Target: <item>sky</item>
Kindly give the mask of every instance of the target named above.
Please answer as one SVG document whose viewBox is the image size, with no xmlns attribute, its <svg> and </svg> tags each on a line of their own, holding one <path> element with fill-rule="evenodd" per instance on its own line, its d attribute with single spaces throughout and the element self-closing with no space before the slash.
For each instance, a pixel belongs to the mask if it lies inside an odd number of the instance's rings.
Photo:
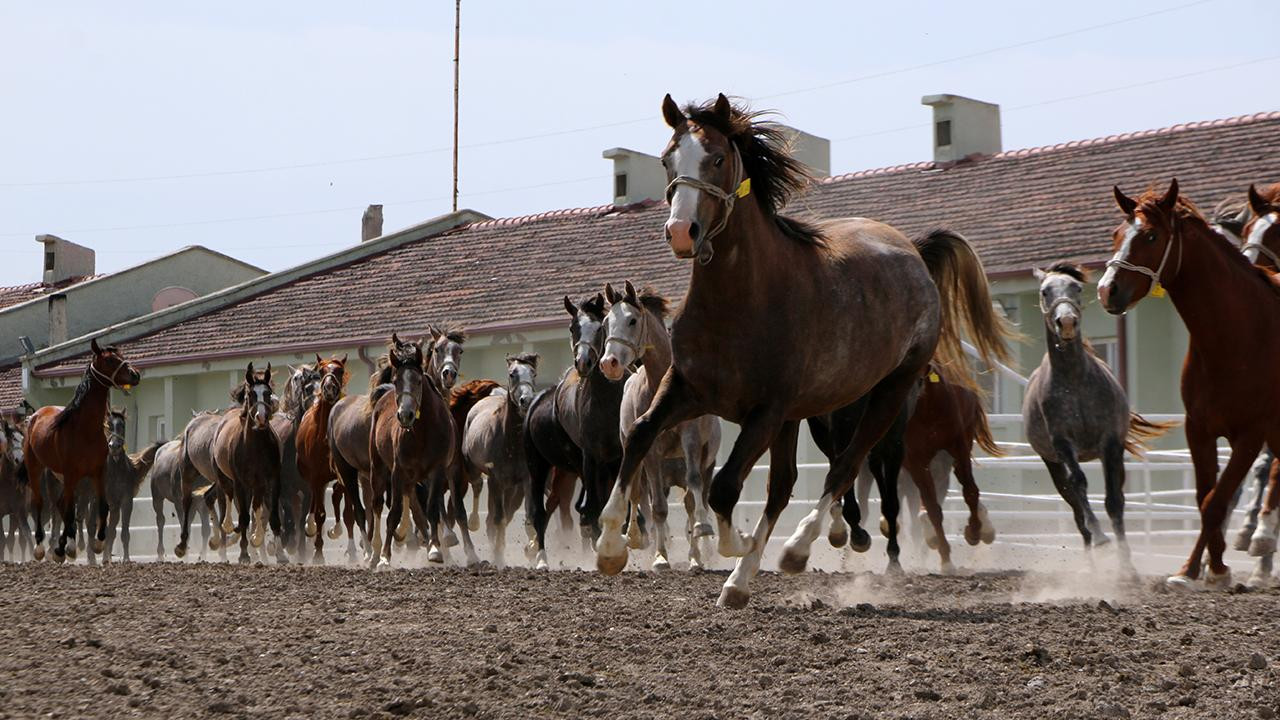
<svg viewBox="0 0 1280 720">
<path fill-rule="evenodd" d="M 592 2 L 462 2 L 460 204 L 498 218 L 612 201 L 611 165 L 600 153 L 617 145 L 657 154 L 670 136 L 658 110 L 665 92 L 683 102 L 727 93 L 780 112 L 781 121 L 832 140 L 832 171 L 839 173 L 931 159 L 929 111 L 921 96 L 949 92 L 1001 104 L 1004 148 L 1010 150 L 1280 108 L 1280 3 L 1273 0 L 1155 0 L 1055 3 L 999 2 L 786 3 Z M 42 267 L 36 234 L 52 233 L 95 249 L 98 272 L 111 272 L 188 245 L 204 245 L 274 271 L 356 244 L 364 206 L 382 202 L 388 233 L 450 210 L 454 3 L 443 0 L 352 4 L 347 2 L 70 2 L 2 4 L 0 10 L 0 286 L 37 281 Z"/>
</svg>

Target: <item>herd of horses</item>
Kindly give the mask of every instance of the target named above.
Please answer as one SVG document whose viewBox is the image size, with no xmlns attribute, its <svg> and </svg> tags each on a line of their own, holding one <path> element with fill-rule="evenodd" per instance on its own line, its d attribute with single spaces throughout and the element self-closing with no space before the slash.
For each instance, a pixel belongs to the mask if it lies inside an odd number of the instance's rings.
<svg viewBox="0 0 1280 720">
<path fill-rule="evenodd" d="M 69 405 L 36 409 L 21 425 L 5 423 L 0 458 L 0 515 L 25 538 L 34 526 L 33 557 L 43 560 L 46 521 L 54 559 L 75 555 L 77 530 L 88 531 L 88 555 L 107 552 L 119 522 L 126 560 L 131 499 L 149 476 L 163 558 L 164 502 L 175 504 L 181 528 L 176 555 L 187 554 L 192 514 L 201 515 L 205 546 L 224 553 L 238 541 L 242 563 L 266 556 L 323 562 L 324 539 L 347 537 L 347 554 L 378 568 L 391 563 L 393 547 L 414 537 L 438 563 L 460 542 L 467 565 L 480 562 L 470 534 L 479 530 L 479 497 L 487 497 L 486 524 L 495 566 L 504 564 L 506 528 L 523 505 L 527 559 L 548 568 L 547 528 L 552 514 L 577 522 L 602 574 L 621 572 L 632 549 L 654 547 L 653 568 L 669 568 L 668 497 L 682 487 L 691 569 L 702 567 L 711 545 L 736 561 L 718 604 L 740 608 L 797 478 L 796 451 L 801 421 L 830 462 L 821 495 L 784 543 L 779 565 L 786 573 L 802 572 L 825 524 L 830 544 L 865 552 L 871 544 L 862 513 L 872 479 L 878 485 L 890 570 L 899 569 L 900 472 L 910 476 L 902 494 L 922 518 L 922 534 L 946 572 L 953 568 L 940 505 L 954 471 L 970 514 L 962 535 L 968 544 L 991 543 L 996 535 L 972 474 L 974 444 L 998 456 L 963 342 L 985 363 L 1009 360 L 1008 344 L 1019 337 L 992 303 L 982 263 L 968 240 L 942 228 L 910 239 L 888 225 L 858 217 L 807 223 L 780 211 L 809 178 L 788 150 L 783 129 L 721 96 L 710 103 L 680 107 L 667 95 L 661 111 L 673 134 L 661 157 L 668 172 L 666 238 L 675 256 L 692 260 L 687 295 L 672 319 L 667 298 L 628 282 L 578 300 L 564 297 L 573 361 L 551 388 L 536 392 L 539 356 L 530 352 L 507 356 L 507 380 L 459 382 L 465 332 L 434 327 L 420 340 L 394 335 L 365 391 L 349 393 L 346 356 L 291 368 L 280 396 L 272 367 L 247 367 L 229 408 L 195 414 L 180 438 L 128 455 L 123 446 L 125 415 L 108 407 L 111 388 L 127 391 L 142 379 L 117 348 L 91 343 L 92 358 Z M 1179 190 L 1176 179 L 1165 192 L 1113 193 L 1124 218 L 1112 235 L 1114 253 L 1097 285 L 1104 310 L 1120 315 L 1149 295 L 1168 295 L 1191 334 L 1181 385 L 1202 526 L 1189 560 L 1168 583 L 1183 588 L 1197 582 L 1207 552 L 1206 586 L 1228 585 L 1223 527 L 1242 481 L 1265 445 L 1280 447 L 1280 378 L 1268 347 L 1280 338 L 1280 185 L 1249 189 L 1247 204 L 1208 220 Z M 1122 563 L 1130 569 L 1124 526 L 1124 456 L 1169 429 L 1131 411 L 1123 387 L 1081 334 L 1086 269 L 1062 262 L 1036 270 L 1048 352 L 1030 379 L 1023 407 L 1026 435 L 1073 514 L 1086 548 L 1109 542 L 1088 502 L 1082 462 L 1102 460 L 1107 511 Z M 1246 544 L 1261 560 L 1255 580 L 1267 581 L 1277 536 L 1280 463 L 1268 463 Z M 749 471 L 769 451 L 766 505 L 750 533 L 735 528 L 733 515 Z M 741 431 L 718 469 L 719 417 L 737 424 Z M 1219 474 L 1216 439 L 1231 443 L 1230 461 Z M 330 486 L 334 523 L 326 533 L 326 491 Z"/>
</svg>

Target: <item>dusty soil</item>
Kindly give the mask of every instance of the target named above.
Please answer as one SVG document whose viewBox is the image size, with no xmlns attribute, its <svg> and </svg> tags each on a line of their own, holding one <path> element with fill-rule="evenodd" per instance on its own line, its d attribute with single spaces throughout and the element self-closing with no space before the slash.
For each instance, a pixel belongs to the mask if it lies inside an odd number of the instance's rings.
<svg viewBox="0 0 1280 720">
<path fill-rule="evenodd" d="M 1280 711 L 1280 592 L 1169 594 L 1153 579 L 1105 600 L 1077 599 L 1053 577 L 1008 573 L 893 578 L 864 574 L 761 575 L 750 608 L 727 612 L 713 607 L 723 574 L 625 574 L 611 579 L 585 572 L 406 570 L 378 573 L 348 568 L 153 564 L 101 567 L 0 564 L 5 599 L 0 624 L 0 717 L 537 717 L 1076 718 L 1080 717 L 1267 718 Z"/>
</svg>

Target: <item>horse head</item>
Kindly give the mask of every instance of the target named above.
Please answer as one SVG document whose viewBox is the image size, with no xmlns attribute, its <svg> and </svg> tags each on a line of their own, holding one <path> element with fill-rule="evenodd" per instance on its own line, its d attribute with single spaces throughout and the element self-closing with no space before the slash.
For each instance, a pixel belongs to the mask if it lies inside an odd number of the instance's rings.
<svg viewBox="0 0 1280 720">
<path fill-rule="evenodd" d="M 574 359 L 574 366 L 580 376 L 585 378 L 598 366 L 603 348 L 605 309 L 604 296 L 598 293 L 575 305 L 568 296 L 564 296 L 564 307 L 572 318 L 570 326 L 571 345 Z"/>
<path fill-rule="evenodd" d="M 521 417 L 525 416 L 535 396 L 535 381 L 539 357 L 538 353 L 521 353 L 514 355 L 508 355 L 506 359 L 508 370 L 508 390 L 507 395 L 508 401 L 514 404 Z"/>
<path fill-rule="evenodd" d="M 122 454 L 125 450 L 125 436 L 127 421 L 127 411 L 123 408 L 117 409 L 111 408 L 108 412 L 105 424 L 109 452 L 113 455 Z"/>
<path fill-rule="evenodd" d="M 1079 336 L 1082 317 L 1082 298 L 1084 285 L 1089 279 L 1086 271 L 1078 265 L 1066 262 L 1059 262 L 1044 271 L 1036 267 L 1033 272 L 1040 285 L 1040 307 L 1047 326 L 1054 335 L 1064 342 L 1074 341 Z"/>
<path fill-rule="evenodd" d="M 328 405 L 332 405 L 341 397 L 346 383 L 345 367 L 347 360 L 347 354 L 340 358 L 332 358 L 327 361 L 322 360 L 317 354 L 315 366 L 318 373 L 318 393 Z"/>
<path fill-rule="evenodd" d="M 96 338 L 91 340 L 91 348 L 93 355 L 89 369 L 92 376 L 107 387 L 119 388 L 127 393 L 131 388 L 139 383 L 141 379 L 140 373 L 129 363 L 124 359 L 116 346 L 99 347 Z"/>
<path fill-rule="evenodd" d="M 397 408 L 396 417 L 402 428 L 410 428 L 421 414 L 422 395 L 426 372 L 421 344 L 413 341 L 403 342 L 393 332 L 391 345 L 388 349 L 388 357 L 392 370 L 392 383 L 395 387 Z"/>
<path fill-rule="evenodd" d="M 271 366 L 269 362 L 263 372 L 255 372 L 252 361 L 247 366 L 243 384 L 233 392 L 233 396 L 241 405 L 241 418 L 249 420 L 254 429 L 269 429 L 270 418 L 278 408 L 278 399 L 273 390 Z"/>
<path fill-rule="evenodd" d="M 458 328 L 442 328 L 432 325 L 429 330 L 432 338 L 431 347 L 431 364 L 433 374 L 437 375 L 439 381 L 444 390 L 452 390 L 459 376 L 460 361 L 463 350 L 462 346 L 466 339 L 466 331 Z"/>
<path fill-rule="evenodd" d="M 629 280 L 625 282 L 625 292 L 619 292 L 607 283 L 604 293 L 611 305 L 606 320 L 607 335 L 600 364 L 602 373 L 611 381 L 622 380 L 628 368 L 641 361 L 646 351 L 654 343 L 650 333 L 655 332 L 655 323 L 661 327 L 667 312 L 668 301 L 650 288 L 644 288 L 639 294 Z"/>
<path fill-rule="evenodd" d="M 1241 232 L 1244 239 L 1243 252 L 1250 262 L 1257 264 L 1259 255 L 1265 255 L 1275 269 L 1280 270 L 1280 182 L 1259 190 L 1254 184 L 1249 187 L 1248 202 L 1252 216 Z"/>
<path fill-rule="evenodd" d="M 1113 256 L 1106 264 L 1106 270 L 1098 284 L 1098 297 L 1105 310 L 1114 315 L 1122 315 L 1152 292 L 1161 293 L 1160 287 L 1175 278 L 1180 267 L 1180 253 L 1170 264 L 1174 246 L 1178 244 L 1177 211 L 1180 197 L 1178 183 L 1175 178 L 1163 196 L 1150 190 L 1137 199 L 1130 198 L 1117 187 L 1112 188 L 1116 202 L 1126 218 L 1113 232 Z"/>
</svg>

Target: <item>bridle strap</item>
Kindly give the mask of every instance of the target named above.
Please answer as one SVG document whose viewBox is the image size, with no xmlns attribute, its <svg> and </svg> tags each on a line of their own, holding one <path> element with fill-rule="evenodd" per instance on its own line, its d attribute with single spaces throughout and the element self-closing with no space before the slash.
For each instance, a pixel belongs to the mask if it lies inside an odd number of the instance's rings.
<svg viewBox="0 0 1280 720">
<path fill-rule="evenodd" d="M 1041 297 L 1040 308 L 1044 315 L 1049 316 L 1054 312 L 1059 305 L 1068 305 L 1076 311 L 1077 315 L 1082 315 L 1082 310 L 1079 302 L 1067 296 L 1061 296 L 1056 298 L 1046 307 Z"/>
<path fill-rule="evenodd" d="M 695 242 L 694 252 L 700 264 L 707 265 L 714 256 L 714 249 L 709 242 L 726 228 L 738 197 L 745 197 L 750 191 L 750 178 L 742 178 L 743 170 L 741 158 L 736 146 L 732 146 L 735 170 L 733 183 L 734 191 L 728 191 L 718 186 L 694 177 L 683 175 L 676 176 L 668 185 L 665 192 L 669 202 L 675 190 L 680 185 L 686 185 L 709 194 L 722 202 L 725 207 L 718 222 L 713 228 L 699 237 Z"/>
<path fill-rule="evenodd" d="M 1241 248 L 1242 252 L 1252 249 L 1256 249 L 1261 254 L 1269 258 L 1275 265 L 1280 270 L 1280 256 L 1269 248 L 1259 241 L 1247 241 Z"/>
<path fill-rule="evenodd" d="M 1175 226 L 1171 222 L 1170 237 L 1158 267 L 1154 271 L 1144 266 L 1131 263 L 1120 257 L 1118 253 L 1106 262 L 1107 269 L 1113 267 L 1138 273 L 1148 277 L 1151 281 L 1147 295 L 1157 292 L 1163 285 L 1161 278 L 1175 241 L 1179 246 L 1178 264 L 1174 274 L 1175 279 L 1180 272 L 1182 264 L 1182 245 Z"/>
<path fill-rule="evenodd" d="M 123 362 L 118 365 L 113 373 L 109 376 L 97 369 L 95 364 L 91 362 L 89 369 L 93 377 L 106 386 L 110 388 L 118 388 L 122 387 L 117 382 L 116 378 L 118 374 L 125 366 Z"/>
</svg>

